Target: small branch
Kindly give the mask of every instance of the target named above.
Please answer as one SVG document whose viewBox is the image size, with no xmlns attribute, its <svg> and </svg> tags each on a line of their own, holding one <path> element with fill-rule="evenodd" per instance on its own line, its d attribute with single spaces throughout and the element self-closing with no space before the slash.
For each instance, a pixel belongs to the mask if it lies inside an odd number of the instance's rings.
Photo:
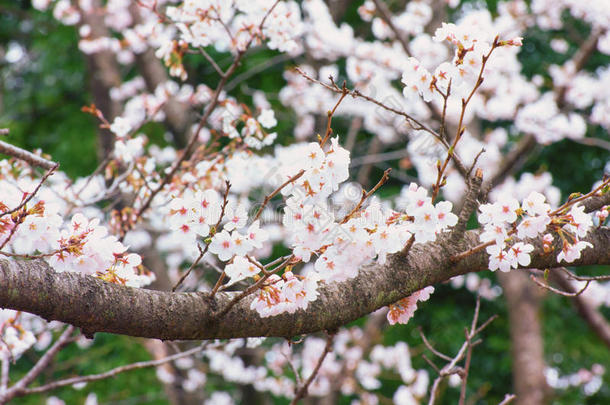
<svg viewBox="0 0 610 405">
<path fill-rule="evenodd" d="M 440 352 L 433 347 L 429 342 L 425 336 L 420 326 L 419 331 L 420 335 L 425 346 L 434 354 L 438 357 L 447 361 L 451 361 L 453 359 L 452 358 Z"/>
<path fill-rule="evenodd" d="M 559 213 L 564 210 L 571 206 L 583 201 L 591 197 L 595 197 L 598 192 L 602 191 L 605 187 L 610 186 L 610 177 L 603 181 L 600 185 L 590 192 L 579 197 L 570 199 L 565 203 L 561 206 L 549 213 L 548 215 L 553 215 Z"/>
<path fill-rule="evenodd" d="M 353 90 L 348 90 L 348 94 L 354 98 L 361 98 L 397 115 L 404 117 L 414 130 L 423 130 L 429 133 L 433 136 L 449 151 L 450 146 L 444 138 L 437 132 L 427 125 L 408 114 L 387 105 L 369 96 L 362 94 L 359 90 L 355 89 Z M 312 83 L 320 85 L 328 90 L 338 94 L 342 94 L 343 90 L 335 85 L 329 85 L 311 77 L 299 68 L 295 68 L 295 71 Z M 465 177 L 467 170 L 457 155 L 453 152 L 452 157 L 458 171 Z"/>
<path fill-rule="evenodd" d="M 59 164 L 48 160 L 30 152 L 0 140 L 0 153 L 14 157 L 24 161 L 34 166 L 40 167 L 49 170 L 57 168 Z"/>
<path fill-rule="evenodd" d="M 597 309 L 595 305 L 584 296 L 580 295 L 574 295 L 572 299 L 580 315 L 603 342 L 606 346 L 610 348 L 610 324 L 604 315 Z M 551 274 L 552 280 L 558 284 L 564 290 L 570 293 L 576 292 L 576 290 L 569 279 L 570 275 L 564 272 L 552 272 Z"/>
<path fill-rule="evenodd" d="M 539 286 L 554 293 L 568 297 L 574 297 L 578 296 L 584 292 L 587 288 L 589 285 L 591 281 L 590 280 L 586 282 L 584 287 L 578 291 L 576 292 L 567 292 L 559 290 L 544 283 L 540 281 L 533 275 L 531 275 L 530 278 L 533 281 Z"/>
<path fill-rule="evenodd" d="M 217 232 L 219 226 L 223 219 L 228 201 L 228 195 L 231 185 L 229 181 L 225 181 L 225 191 L 223 195 L 223 203 L 221 208 L 221 212 L 218 220 L 216 224 L 211 228 L 210 233 L 210 237 Z M 209 244 L 206 244 L 205 248 L 201 249 L 201 248 L 198 244 L 198 247 L 200 254 L 196 260 L 192 264 L 186 272 L 180 279 L 172 289 L 172 292 L 175 292 L 176 290 L 186 278 L 190 273 L 194 267 L 198 264 L 201 259 L 209 249 Z M 217 283 L 218 287 L 220 283 L 224 277 L 224 272 L 222 272 L 220 278 Z M 214 288 L 212 296 L 214 295 L 218 288 Z"/>
<path fill-rule="evenodd" d="M 440 369 L 429 359 L 428 358 L 425 354 L 422 354 L 421 356 L 436 372 L 440 374 Z"/>
<path fill-rule="evenodd" d="M 28 390 L 26 387 L 34 381 L 50 364 L 60 350 L 73 341 L 71 336 L 75 329 L 75 326 L 69 325 L 53 345 L 38 361 L 28 372 L 28 373 L 6 392 L 5 396 L 0 398 L 0 402 L 3 403 L 10 400 L 15 397 L 27 395 L 26 394 Z"/>
<path fill-rule="evenodd" d="M 317 375 L 325 358 L 332 349 L 332 345 L 334 337 L 334 333 L 329 333 L 327 337 L 326 344 L 325 348 L 318 361 L 312 373 L 305 382 L 300 388 L 291 402 L 291 405 L 296 405 L 299 400 L 307 396 L 307 392 L 310 385 L 313 381 Z"/>
<path fill-rule="evenodd" d="M 267 204 L 268 204 L 270 200 L 274 198 L 283 188 L 292 183 L 301 177 L 305 172 L 305 170 L 301 170 L 295 175 L 291 177 L 277 188 L 270 194 L 265 197 L 263 202 L 259 209 L 254 217 L 253 222 L 259 218 Z"/>
<path fill-rule="evenodd" d="M 477 169 L 473 178 L 469 182 L 469 186 L 461 209 L 458 217 L 458 221 L 451 231 L 448 238 L 450 246 L 455 246 L 455 244 L 463 235 L 466 229 L 467 224 L 473 212 L 477 211 L 478 205 L 478 198 L 483 178 L 483 174 L 481 169 Z"/>
<path fill-rule="evenodd" d="M 472 351 L 473 346 L 471 342 L 468 330 L 465 331 L 466 341 L 468 344 L 468 349 L 466 355 L 465 363 L 463 371 L 460 375 L 461 379 L 462 379 L 461 384 L 459 400 L 459 405 L 465 405 L 466 397 L 466 390 L 470 364 L 471 363 Z"/>
<path fill-rule="evenodd" d="M 225 73 L 218 65 L 210 55 L 206 52 L 204 48 L 200 46 L 199 49 L 200 52 L 204 57 L 212 66 L 217 73 L 218 73 L 221 78 L 224 77 Z"/>
<path fill-rule="evenodd" d="M 584 137 L 586 138 L 578 139 L 573 139 L 571 140 L 577 143 L 589 146 L 594 146 L 610 151 L 610 142 L 602 139 L 591 137 Z"/>
<path fill-rule="evenodd" d="M 486 151 L 485 148 L 481 148 L 481 149 L 475 157 L 471 166 L 468 170 L 468 178 L 469 178 L 472 171 L 475 167 L 478 160 L 482 154 Z"/>
<path fill-rule="evenodd" d="M 563 267 L 559 269 L 564 272 L 570 279 L 573 279 L 579 281 L 606 281 L 610 280 L 610 275 L 594 276 L 579 276 L 571 272 L 567 269 L 567 268 Z"/>
<path fill-rule="evenodd" d="M 320 146 L 323 147 L 330 137 L 332 133 L 332 129 L 331 126 L 333 117 L 337 109 L 341 103 L 348 93 L 348 90 L 346 86 L 346 82 L 344 80 L 341 90 L 341 95 L 339 99 L 333 108 L 333 109 L 327 112 L 327 123 L 326 132 L 324 138 L 320 142 Z M 332 81 L 332 77 L 328 78 Z"/>
<path fill-rule="evenodd" d="M 346 223 L 353 215 L 359 211 L 365 201 L 376 191 L 389 179 L 389 175 L 392 169 L 388 167 L 384 172 L 383 176 L 375 186 L 368 192 L 363 192 L 361 199 L 357 205 L 344 217 L 340 224 Z"/>
<path fill-rule="evenodd" d="M 408 45 L 407 39 L 403 37 L 401 33 L 393 22 L 392 17 L 390 11 L 384 2 L 380 0 L 373 0 L 376 8 L 379 12 L 381 18 L 390 28 L 394 34 L 397 40 L 401 45 L 406 55 L 410 57 L 410 53 Z"/>
<path fill-rule="evenodd" d="M 29 195 L 16 207 L 6 212 L 0 213 L 0 218 L 5 215 L 9 215 L 20 210 L 22 208 L 37 194 L 43 184 L 54 172 L 59 166 L 57 162 L 54 166 L 49 169 L 41 179 L 37 186 L 32 193 L 28 193 Z"/>
<path fill-rule="evenodd" d="M 443 379 L 450 375 L 458 373 L 462 379 L 462 387 L 460 393 L 460 405 L 465 404 L 465 388 L 470 362 L 472 348 L 481 342 L 481 340 L 473 341 L 474 337 L 487 327 L 496 317 L 495 315 L 490 318 L 485 322 L 481 326 L 477 327 L 480 310 L 480 296 L 477 296 L 477 301 L 473 318 L 470 328 L 465 330 L 466 339 L 455 357 L 448 362 L 440 371 L 431 388 L 428 405 L 432 405 L 435 403 L 438 390 Z M 456 364 L 466 357 L 465 368 L 461 368 Z"/>
<path fill-rule="evenodd" d="M 206 244 L 206 246 L 203 250 L 198 242 L 197 247 L 200 253 L 198 257 L 196 259 L 173 287 L 171 292 L 175 292 L 176 290 L 183 282 L 188 276 L 192 270 L 200 261 L 203 257 L 206 252 L 207 252 L 209 244 Z"/>
<path fill-rule="evenodd" d="M 33 388 L 24 390 L 22 395 L 26 395 L 35 393 L 39 393 L 48 391 L 65 386 L 105 379 L 127 371 L 144 368 L 157 366 L 182 358 L 196 354 L 203 349 L 207 342 L 205 342 L 195 348 L 156 360 L 138 362 L 123 366 L 117 367 L 106 372 L 98 374 L 71 378 L 61 380 Z"/>
<path fill-rule="evenodd" d="M 211 292 L 210 297 L 214 297 L 214 296 L 218 291 L 219 289 L 222 284 L 222 282 L 226 276 L 226 274 L 224 270 L 220 275 L 218 279 Z"/>
</svg>

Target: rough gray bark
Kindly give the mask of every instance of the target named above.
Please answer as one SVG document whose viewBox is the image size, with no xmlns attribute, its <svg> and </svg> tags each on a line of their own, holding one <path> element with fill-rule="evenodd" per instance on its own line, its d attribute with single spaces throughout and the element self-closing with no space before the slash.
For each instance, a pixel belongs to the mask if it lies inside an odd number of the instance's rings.
<svg viewBox="0 0 610 405">
<path fill-rule="evenodd" d="M 544 353 L 544 343 L 541 330 L 540 311 L 541 292 L 538 286 L 529 280 L 528 274 L 521 271 L 514 271 L 507 273 L 499 273 L 498 278 L 503 289 L 508 308 L 511 342 L 512 361 L 514 392 L 516 396 L 515 405 L 542 405 L 547 403 L 550 389 L 546 383 L 546 379 L 544 375 L 545 366 Z"/>
<path fill-rule="evenodd" d="M 322 285 L 319 289 L 319 297 L 304 311 L 263 318 L 250 308 L 251 296 L 240 301 L 220 318 L 214 318 L 214 313 L 225 308 L 238 293 L 232 292 L 219 293 L 212 297 L 206 293 L 175 293 L 131 288 L 104 282 L 95 278 L 74 273 L 56 273 L 43 261 L 0 260 L 0 307 L 30 312 L 49 320 L 58 320 L 80 327 L 85 333 L 104 332 L 163 339 L 201 339 L 262 336 L 278 336 L 287 337 L 324 330 L 332 330 L 388 304 L 393 303 L 423 287 L 445 281 L 454 276 L 488 269 L 488 254 L 483 251 L 475 253 L 456 263 L 451 263 L 450 256 L 478 245 L 478 231 L 467 231 L 459 241 L 450 243 L 441 241 L 413 246 L 406 255 L 400 253 L 389 256 L 386 265 L 372 264 L 361 267 L 358 277 L 343 282 Z M 610 227 L 601 227 L 591 231 L 585 240 L 591 242 L 595 248 L 584 249 L 580 258 L 571 265 L 610 264 Z M 556 255 L 559 250 L 559 237 L 555 237 L 555 252 L 544 254 L 539 240 L 531 241 L 535 248 L 530 267 L 543 269 L 557 267 Z"/>
</svg>

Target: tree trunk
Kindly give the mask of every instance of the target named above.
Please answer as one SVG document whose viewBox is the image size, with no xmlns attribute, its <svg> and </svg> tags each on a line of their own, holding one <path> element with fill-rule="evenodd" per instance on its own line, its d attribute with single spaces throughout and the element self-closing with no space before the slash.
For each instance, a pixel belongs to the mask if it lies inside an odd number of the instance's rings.
<svg viewBox="0 0 610 405">
<path fill-rule="evenodd" d="M 540 290 L 529 278 L 525 271 L 515 270 L 508 273 L 498 272 L 498 278 L 504 291 L 508 308 L 513 362 L 513 381 L 516 397 L 515 405 L 542 405 L 547 403 L 549 391 L 544 374 L 545 367 L 544 354 L 544 347 L 540 322 Z"/>
</svg>

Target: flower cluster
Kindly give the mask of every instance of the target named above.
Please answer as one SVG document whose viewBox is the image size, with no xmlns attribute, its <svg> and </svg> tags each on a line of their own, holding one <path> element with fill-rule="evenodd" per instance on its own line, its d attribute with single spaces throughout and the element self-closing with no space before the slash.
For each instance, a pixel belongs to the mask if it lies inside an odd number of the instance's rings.
<svg viewBox="0 0 610 405">
<path fill-rule="evenodd" d="M 255 298 L 251 304 L 251 308 L 257 311 L 261 317 L 265 317 L 275 315 L 286 312 L 293 313 L 298 309 L 306 309 L 309 303 L 313 301 L 318 297 L 317 288 L 320 278 L 318 274 L 314 272 L 310 272 L 303 276 L 295 275 L 290 271 L 286 271 L 282 277 L 275 275 L 270 276 L 265 286 L 258 291 Z"/>
<path fill-rule="evenodd" d="M 62 215 L 67 216 L 63 203 L 54 192 L 43 187 L 36 198 L 19 208 L 21 202 L 18 195 L 26 196 L 30 193 L 22 191 L 33 189 L 35 183 L 22 182 L 22 190 L 5 180 L 0 182 L 1 197 L 0 202 L 0 246 L 15 255 L 24 257 L 43 258 L 58 272 L 69 271 L 92 275 L 108 281 L 135 287 L 146 285 L 154 280 L 154 275 L 141 267 L 141 259 L 139 255 L 127 252 L 127 247 L 114 236 L 109 234 L 108 229 L 101 225 L 98 217 L 90 220 L 82 213 L 76 213 L 67 224 L 62 219 Z M 14 212 L 6 214 L 12 207 Z"/>
<path fill-rule="evenodd" d="M 277 133 L 268 133 L 264 130 L 274 127 L 277 123 L 273 110 L 269 109 L 265 109 L 255 118 L 248 114 L 242 114 L 242 116 L 235 118 L 229 110 L 225 110 L 222 116 L 222 132 L 231 139 L 235 139 L 240 137 L 240 133 L 235 126 L 243 124 L 241 131 L 241 137 L 247 146 L 254 149 L 259 149 L 272 144 L 277 136 Z"/>
<path fill-rule="evenodd" d="M 300 148 L 298 156 L 302 157 L 300 162 L 291 161 L 288 167 L 278 167 L 278 182 L 283 181 L 301 167 L 305 171 L 301 176 L 281 190 L 288 197 L 282 222 L 289 233 L 289 244 L 296 259 L 306 263 L 316 256 L 313 269 L 306 273 L 305 280 L 310 282 L 301 281 L 290 272 L 282 277 L 274 276 L 268 280 L 251 306 L 265 316 L 306 307 L 308 302 L 315 300 L 317 281 L 338 282 L 357 276 L 361 265 L 375 258 L 381 264 L 386 263 L 387 255 L 400 251 L 412 237 L 414 243 L 422 243 L 434 240 L 437 234 L 456 224 L 458 218 L 451 211 L 451 202 L 441 202 L 434 205 L 426 190 L 414 183 L 404 189 L 396 205 L 402 211 L 396 211 L 373 201 L 363 208 L 356 207 L 341 219 L 335 217 L 335 213 L 328 205 L 328 198 L 347 178 L 347 168 L 349 164 L 349 153 L 338 144 L 338 138 L 333 138 L 326 153 L 318 143 L 310 143 Z M 238 271 L 230 270 L 242 278 L 258 272 L 252 262 L 240 261 L 242 269 Z M 299 293 L 286 292 L 286 286 L 297 285 Z"/>
<path fill-rule="evenodd" d="M 227 2 L 212 0 L 213 1 L 186 2 L 176 7 L 168 7 L 166 11 L 167 16 L 175 25 L 178 30 L 178 39 L 174 39 L 172 35 L 167 35 L 160 38 L 158 49 L 156 53 L 157 57 L 162 58 L 170 69 L 170 74 L 186 80 L 187 74 L 182 64 L 182 59 L 188 48 L 198 49 L 212 45 L 219 51 L 245 51 L 248 46 L 267 39 L 269 48 L 292 53 L 300 51 L 300 47 L 296 40 L 302 30 L 302 25 L 299 5 L 293 1 L 278 2 L 271 11 L 270 7 L 275 3 L 264 1 L 249 1 Z M 262 33 L 259 28 L 263 20 Z"/>
<path fill-rule="evenodd" d="M 36 339 L 32 331 L 22 325 L 21 318 L 22 313 L 6 309 L 0 309 L 0 338 L 2 342 L 0 346 L 0 355 L 4 359 L 11 357 L 15 359 L 19 358 L 23 353 L 36 343 Z"/>
<path fill-rule="evenodd" d="M 255 249 L 260 249 L 268 238 L 267 232 L 261 228 L 258 220 L 247 226 L 248 214 L 244 205 L 231 200 L 224 201 L 217 191 L 212 189 L 194 191 L 188 188 L 181 197 L 175 198 L 170 202 L 168 220 L 170 229 L 181 236 L 184 241 L 194 244 L 197 238 L 202 238 L 208 246 L 209 252 L 213 253 L 222 261 L 232 261 L 226 267 L 225 274 L 231 278 L 230 284 L 237 282 L 257 274 L 262 266 L 254 261 L 250 261 L 245 257 Z"/>
<path fill-rule="evenodd" d="M 426 102 L 431 101 L 435 92 L 440 95 L 459 94 L 463 94 L 471 89 L 486 59 L 486 55 L 497 46 L 522 46 L 521 38 L 496 42 L 490 36 L 489 32 L 481 30 L 468 26 L 443 23 L 441 27 L 437 29 L 433 38 L 436 42 L 448 41 L 456 46 L 453 62 L 444 62 L 438 65 L 433 74 L 415 57 L 409 57 L 403 67 L 402 82 L 405 86 L 402 93 L 410 100 L 420 95 Z"/>
<path fill-rule="evenodd" d="M 415 404 L 426 395 L 430 377 L 426 371 L 413 369 L 409 347 L 405 342 L 399 342 L 392 346 L 374 345 L 370 351 L 364 350 L 361 345 L 363 333 L 359 328 L 340 329 L 335 337 L 331 352 L 327 355 L 310 387 L 310 395 L 318 397 L 328 396 L 335 385 L 345 395 L 355 395 L 361 398 L 356 403 L 377 403 L 379 400 L 374 392 L 383 386 L 384 376 L 394 375 L 393 381 L 398 381 L 401 385 L 395 388 L 394 400 L 396 404 Z M 285 377 L 286 371 L 298 370 L 300 375 L 306 378 L 311 375 L 319 360 L 320 353 L 324 351 L 325 341 L 317 337 L 307 337 L 302 345 L 301 350 L 295 350 L 298 346 L 285 343 L 275 344 L 265 357 L 267 368 L 279 377 L 273 378 L 278 395 L 292 397 L 294 390 L 289 390 L 295 383 Z"/>
<path fill-rule="evenodd" d="M 60 247 L 48 260 L 54 270 L 59 272 L 68 271 L 80 272 L 86 274 L 94 275 L 107 281 L 135 287 L 146 285 L 154 280 L 154 275 L 143 271 L 140 265 L 141 261 L 140 255 L 133 253 L 126 253 L 127 249 L 115 236 L 108 234 L 107 228 L 99 225 L 99 219 L 96 218 L 90 221 L 83 214 L 75 214 L 68 227 L 60 232 L 58 242 Z"/>
<path fill-rule="evenodd" d="M 406 324 L 413 316 L 417 308 L 417 303 L 420 301 L 427 301 L 432 293 L 434 292 L 434 287 L 429 286 L 417 291 L 412 294 L 389 306 L 389 310 L 387 314 L 388 322 L 392 325 L 397 323 L 402 324 Z"/>
<path fill-rule="evenodd" d="M 489 269 L 493 271 L 498 269 L 505 272 L 520 266 L 528 266 L 531 261 L 530 253 L 535 249 L 531 244 L 523 242 L 523 240 L 537 237 L 543 234 L 543 241 L 546 249 L 551 250 L 553 237 L 550 233 L 544 234 L 549 227 L 558 233 L 562 240 L 562 248 L 557 257 L 558 261 L 572 262 L 580 257 L 581 251 L 592 244 L 580 240 L 588 231 L 592 225 L 592 217 L 585 213 L 583 206 L 575 205 L 564 213 L 552 211 L 544 196 L 536 192 L 531 192 L 520 205 L 517 200 L 511 197 L 501 197 L 498 202 L 491 204 L 484 204 L 480 206 L 479 222 L 484 226 L 483 231 L 480 235 L 480 240 L 490 244 L 485 250 L 490 254 Z M 518 218 L 522 219 L 517 223 Z M 510 241 L 514 242 L 509 246 Z"/>
</svg>

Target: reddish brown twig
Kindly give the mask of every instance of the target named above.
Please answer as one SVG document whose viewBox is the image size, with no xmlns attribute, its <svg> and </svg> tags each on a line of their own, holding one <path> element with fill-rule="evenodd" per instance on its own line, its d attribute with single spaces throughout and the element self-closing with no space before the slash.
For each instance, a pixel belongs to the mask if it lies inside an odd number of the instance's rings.
<svg viewBox="0 0 610 405">
<path fill-rule="evenodd" d="M 305 172 L 305 170 L 301 170 L 295 175 L 291 177 L 277 188 L 270 194 L 265 197 L 263 202 L 260 207 L 253 219 L 254 222 L 259 218 L 267 204 L 268 204 L 270 200 L 274 198 L 283 188 L 292 183 L 301 177 Z"/>
<path fill-rule="evenodd" d="M 375 186 L 368 192 L 362 191 L 362 195 L 361 199 L 357 205 L 344 217 L 340 224 L 344 224 L 356 213 L 360 210 L 364 202 L 376 191 L 389 179 L 389 175 L 392 169 L 388 167 L 384 172 L 383 176 Z"/>
</svg>

